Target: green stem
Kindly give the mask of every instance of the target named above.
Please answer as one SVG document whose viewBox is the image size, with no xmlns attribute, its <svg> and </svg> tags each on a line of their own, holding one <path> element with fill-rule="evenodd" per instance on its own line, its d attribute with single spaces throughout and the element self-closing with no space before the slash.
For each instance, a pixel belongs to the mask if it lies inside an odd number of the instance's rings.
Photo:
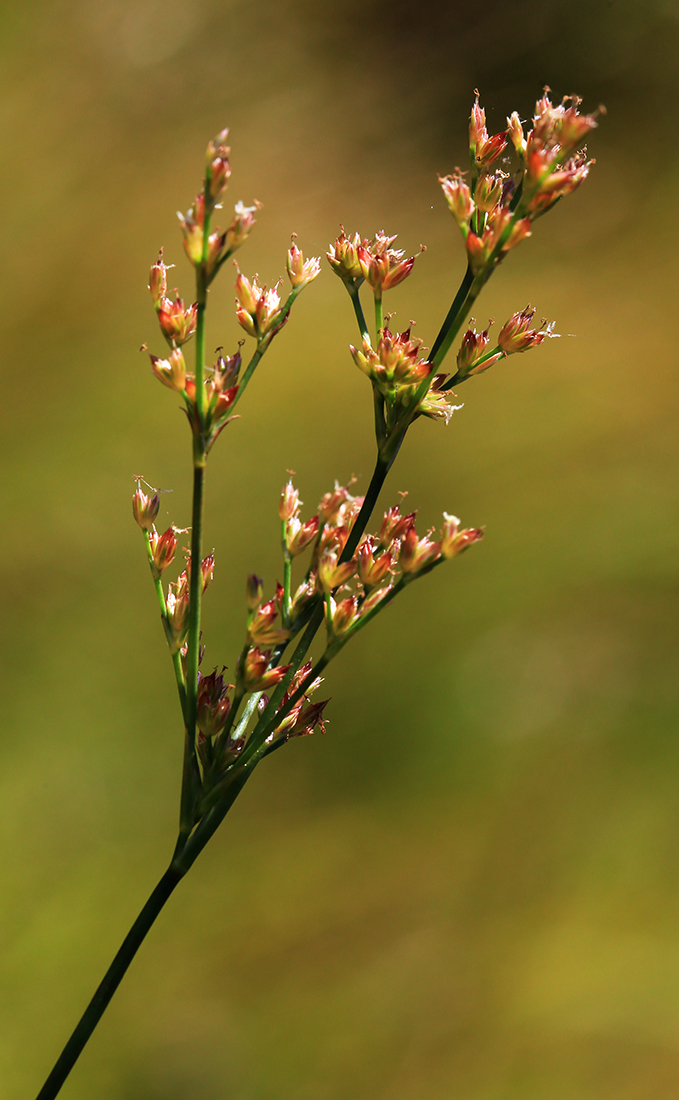
<svg viewBox="0 0 679 1100">
<path fill-rule="evenodd" d="M 208 170 L 204 184 L 205 210 L 203 229 L 202 263 L 196 270 L 197 322 L 196 326 L 195 387 L 196 415 L 193 438 L 193 462 L 194 468 L 191 539 L 186 687 L 185 737 L 183 775 L 180 805 L 180 839 L 189 835 L 194 824 L 195 800 L 200 777 L 196 753 L 196 716 L 202 592 L 202 529 L 204 486 L 206 461 L 204 372 L 205 368 L 205 316 L 207 304 L 207 263 L 210 220 L 209 193 L 210 174 Z"/>
<path fill-rule="evenodd" d="M 283 628 L 287 630 L 290 626 L 290 604 L 292 559 L 286 545 L 285 533 L 286 525 L 284 519 L 282 522 L 283 540 L 284 568 L 283 595 L 281 610 L 281 619 Z"/>
<path fill-rule="evenodd" d="M 456 336 L 483 284 L 475 287 L 476 278 L 469 264 L 466 272 L 429 355 L 429 360 L 438 368 L 443 360 Z"/>
<path fill-rule="evenodd" d="M 384 326 L 382 297 L 381 290 L 376 289 L 374 293 L 375 301 L 375 314 L 376 336 L 376 341 L 379 341 L 379 335 Z"/>
<path fill-rule="evenodd" d="M 352 558 L 372 514 L 384 481 L 397 452 L 398 447 L 389 461 L 378 456 L 372 478 L 362 506 L 352 527 L 348 538 L 339 560 L 341 564 Z"/>
<path fill-rule="evenodd" d="M 102 1016 L 144 939 L 184 873 L 179 867 L 171 865 L 160 880 L 134 923 L 80 1020 L 39 1093 L 36 1100 L 54 1100 L 63 1085 Z"/>
<path fill-rule="evenodd" d="M 262 350 L 258 347 L 255 351 L 240 381 L 237 393 L 228 411 L 231 412 L 242 396 L 257 366 L 263 355 L 266 348 Z"/>
<path fill-rule="evenodd" d="M 351 285 L 345 283 L 350 296 L 362 338 L 369 338 L 369 334 L 367 325 L 365 319 L 360 301 L 359 290 L 360 283 L 357 285 Z"/>
<path fill-rule="evenodd" d="M 150 567 L 160 609 L 161 618 L 167 642 L 171 643 L 171 633 L 168 620 L 166 603 L 161 578 L 157 574 L 154 563 L 150 542 L 149 532 L 144 531 L 144 538 Z M 186 687 L 180 653 L 176 652 L 171 655 L 184 719 L 186 722 Z"/>
</svg>

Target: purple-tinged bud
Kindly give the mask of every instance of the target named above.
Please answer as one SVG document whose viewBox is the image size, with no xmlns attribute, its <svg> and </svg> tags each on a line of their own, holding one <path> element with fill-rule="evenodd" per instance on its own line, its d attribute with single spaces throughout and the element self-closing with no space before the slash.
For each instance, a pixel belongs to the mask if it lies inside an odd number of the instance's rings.
<svg viewBox="0 0 679 1100">
<path fill-rule="evenodd" d="M 524 310 L 516 313 L 508 320 L 501 330 L 498 339 L 498 345 L 506 355 L 524 351 L 543 342 L 545 338 L 557 337 L 560 335 L 553 332 L 554 322 L 548 324 L 544 319 L 539 329 L 531 329 L 530 326 L 535 314 L 535 309 L 529 305 Z"/>
<path fill-rule="evenodd" d="M 208 676 L 203 676 L 199 671 L 198 675 L 196 720 L 200 731 L 205 737 L 215 737 L 223 730 L 231 708 L 231 701 L 228 695 L 228 691 L 233 685 L 224 683 L 223 673 L 218 673 L 216 669 Z"/>
<path fill-rule="evenodd" d="M 486 125 L 485 111 L 479 105 L 478 92 L 476 92 L 476 100 L 471 113 L 469 133 L 470 153 L 471 160 L 477 169 L 485 169 L 497 159 L 507 145 L 505 132 L 489 137 Z"/>
<path fill-rule="evenodd" d="M 285 539 L 288 552 L 293 557 L 303 552 L 317 536 L 319 528 L 319 517 L 316 515 L 302 525 L 297 516 L 293 516 L 286 522 Z"/>
<path fill-rule="evenodd" d="M 421 341 L 411 338 L 410 329 L 394 336 L 386 326 L 379 331 L 379 339 L 377 349 L 373 349 L 368 337 L 364 337 L 362 351 L 350 344 L 350 349 L 356 365 L 378 386 L 381 392 L 390 394 L 398 387 L 418 385 L 434 372 L 433 364 L 419 356 Z"/>
<path fill-rule="evenodd" d="M 241 355 L 239 349 L 233 356 L 226 358 L 220 355 L 214 367 L 214 372 L 213 383 L 218 391 L 224 391 L 233 387 L 238 381 L 240 371 L 242 363 Z"/>
<path fill-rule="evenodd" d="M 526 142 L 522 124 L 518 114 L 515 110 L 507 120 L 507 133 L 522 163 L 526 150 Z"/>
<path fill-rule="evenodd" d="M 360 610 L 360 616 L 363 617 L 367 615 L 376 608 L 393 588 L 393 584 L 389 583 L 385 587 L 376 589 L 368 595 L 361 605 Z"/>
<path fill-rule="evenodd" d="M 152 496 L 145 494 L 139 485 L 133 495 L 132 505 L 134 518 L 137 523 L 143 530 L 150 531 L 153 527 L 154 521 L 158 513 L 160 503 L 158 493 L 154 491 Z"/>
<path fill-rule="evenodd" d="M 358 598 L 354 595 L 344 599 L 338 603 L 330 596 L 326 606 L 326 622 L 332 634 L 338 637 L 347 632 L 359 616 Z"/>
<path fill-rule="evenodd" d="M 158 319 L 163 333 L 170 344 L 176 346 L 186 343 L 195 333 L 197 321 L 197 302 L 187 308 L 177 292 L 174 302 L 168 298 L 163 298 L 157 308 Z"/>
<path fill-rule="evenodd" d="M 414 527 L 411 527 L 404 537 L 399 554 L 399 563 L 404 573 L 409 574 L 419 572 L 427 565 L 439 558 L 441 550 L 440 544 L 431 540 L 428 534 L 419 540 Z"/>
<path fill-rule="evenodd" d="M 415 523 L 416 512 L 401 516 L 399 506 L 397 505 L 388 509 L 384 516 L 380 531 L 380 543 L 388 550 L 396 540 L 402 540 Z"/>
<path fill-rule="evenodd" d="M 286 630 L 276 629 L 272 625 L 278 615 L 278 609 L 276 605 L 276 600 L 272 598 L 255 610 L 248 628 L 248 638 L 255 645 L 268 646 L 277 645 L 289 638 L 290 632 Z"/>
<path fill-rule="evenodd" d="M 320 258 L 311 258 L 305 261 L 302 251 L 297 247 L 293 238 L 292 246 L 288 251 L 286 263 L 286 269 L 292 287 L 301 289 L 319 275 L 321 269 Z"/>
<path fill-rule="evenodd" d="M 168 633 L 168 641 L 172 653 L 178 652 L 183 646 L 188 630 L 189 594 L 187 573 L 183 572 L 175 583 L 170 585 L 166 598 Z"/>
<path fill-rule="evenodd" d="M 338 563 L 341 550 L 338 546 L 325 548 L 321 554 L 318 566 L 318 578 L 323 590 L 328 593 L 347 582 L 356 571 L 356 562 L 352 560 L 344 563 Z"/>
<path fill-rule="evenodd" d="M 440 388 L 446 379 L 446 374 L 439 374 L 433 379 L 431 387 L 422 399 L 418 407 L 418 413 L 434 420 L 443 420 L 447 426 L 454 412 L 462 409 L 463 405 L 456 405 L 452 403 L 457 397 L 451 390 L 445 391 Z"/>
<path fill-rule="evenodd" d="M 254 214 L 260 209 L 262 204 L 255 200 L 255 204 L 248 208 L 240 201 L 236 203 L 234 217 L 226 232 L 226 247 L 228 251 L 232 252 L 239 248 L 248 237 L 256 221 Z"/>
<path fill-rule="evenodd" d="M 472 318 L 470 327 L 464 334 L 460 348 L 457 355 L 457 370 L 460 375 L 466 376 L 486 351 L 490 342 L 489 333 L 492 321 L 484 331 L 477 333 L 474 326 L 476 321 Z"/>
<path fill-rule="evenodd" d="M 161 248 L 157 262 L 150 269 L 149 287 L 156 309 L 160 308 L 161 301 L 166 297 L 167 291 L 167 274 L 168 268 L 162 261 L 163 251 Z"/>
<path fill-rule="evenodd" d="M 154 375 L 165 385 L 170 389 L 180 392 L 186 390 L 186 366 L 181 348 L 173 348 L 168 359 L 163 359 L 150 355 L 151 364 Z"/>
<path fill-rule="evenodd" d="M 192 264 L 197 267 L 202 264 L 203 240 L 203 231 L 205 215 L 205 201 L 202 191 L 195 199 L 189 210 L 185 216 L 179 211 L 177 215 L 181 226 L 185 251 Z"/>
<path fill-rule="evenodd" d="M 442 556 L 448 559 L 453 558 L 473 544 L 484 537 L 484 528 L 460 530 L 460 522 L 457 517 L 444 513 L 444 522 L 440 547 Z"/>
<path fill-rule="evenodd" d="M 317 727 L 320 728 L 321 732 L 325 734 L 325 722 L 323 718 L 323 713 L 330 700 L 327 700 L 311 704 L 301 711 L 293 724 L 287 733 L 286 740 L 287 738 L 311 735 Z"/>
<path fill-rule="evenodd" d="M 474 195 L 475 202 L 478 209 L 485 213 L 491 213 L 501 200 L 503 192 L 503 187 L 506 174 L 499 171 L 492 174 L 481 176 L 477 182 Z"/>
<path fill-rule="evenodd" d="M 357 232 L 351 238 L 346 235 L 343 225 L 340 225 L 341 232 L 339 236 L 326 254 L 328 260 L 334 271 L 344 282 L 351 283 L 356 279 L 362 280 L 364 276 L 358 256 L 358 251 L 361 246 L 368 247 L 370 242 L 366 239 L 362 240 Z"/>
<path fill-rule="evenodd" d="M 149 536 L 151 548 L 153 565 L 157 576 L 160 576 L 165 569 L 170 565 L 174 557 L 177 544 L 177 540 L 174 527 L 172 524 L 160 537 L 154 529 L 149 532 Z"/>
<path fill-rule="evenodd" d="M 364 498 L 351 496 L 348 486 L 341 486 L 335 481 L 334 489 L 323 496 L 318 509 L 321 519 L 327 524 L 340 524 L 346 522 L 348 517 L 359 511 Z"/>
<path fill-rule="evenodd" d="M 450 211 L 462 230 L 466 232 L 470 220 L 475 210 L 475 205 L 472 199 L 470 188 L 464 180 L 458 168 L 454 174 L 443 177 L 438 176 L 438 181 L 441 186 Z"/>
<path fill-rule="evenodd" d="M 246 604 L 249 611 L 254 611 L 260 606 L 263 593 L 263 579 L 253 573 L 248 576 L 246 584 Z"/>
<path fill-rule="evenodd" d="M 223 129 L 208 145 L 206 153 L 207 168 L 209 175 L 209 195 L 214 205 L 226 188 L 231 174 L 231 170 L 229 162 L 230 148 L 225 144 L 228 136 L 228 129 Z"/>
<path fill-rule="evenodd" d="M 301 503 L 299 499 L 299 492 L 294 487 L 290 479 L 282 490 L 279 508 L 279 515 L 282 520 L 287 522 L 293 517 L 298 515 Z"/>
<path fill-rule="evenodd" d="M 403 260 L 404 252 L 391 247 L 397 236 L 388 237 L 382 230 L 369 243 L 363 242 L 357 249 L 358 260 L 363 277 L 375 291 L 383 291 L 393 288 L 401 282 L 411 273 L 415 260 L 414 256 Z"/>
<path fill-rule="evenodd" d="M 378 541 L 372 536 L 366 536 L 359 546 L 357 554 L 357 571 L 359 579 L 366 588 L 373 588 L 381 582 L 392 568 L 395 560 L 390 552 L 385 550 L 375 558 L 375 551 Z"/>
<path fill-rule="evenodd" d="M 213 578 L 214 572 L 214 554 L 212 551 L 201 563 L 201 590 L 204 593 Z"/>
<path fill-rule="evenodd" d="M 268 650 L 263 652 L 256 646 L 249 649 L 246 655 L 243 668 L 243 682 L 247 691 L 253 692 L 267 690 L 281 681 L 291 665 L 279 666 L 269 670 L 268 666 L 272 653 Z"/>
</svg>

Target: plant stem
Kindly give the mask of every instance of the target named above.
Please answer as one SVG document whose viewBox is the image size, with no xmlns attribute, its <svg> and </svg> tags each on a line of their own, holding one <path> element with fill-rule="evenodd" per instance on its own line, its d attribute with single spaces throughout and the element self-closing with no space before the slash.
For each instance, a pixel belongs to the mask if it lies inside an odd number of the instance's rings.
<svg viewBox="0 0 679 1100">
<path fill-rule="evenodd" d="M 360 301 L 359 292 L 359 287 L 355 285 L 351 286 L 346 282 L 347 289 L 351 298 L 352 303 L 362 338 L 369 338 L 369 334 L 367 326 Z"/>
<path fill-rule="evenodd" d="M 283 628 L 287 630 L 290 626 L 290 605 L 291 585 L 292 559 L 287 547 L 286 536 L 286 523 L 283 519 L 281 522 L 282 530 L 282 544 L 284 564 L 284 572 L 283 591 L 281 611 L 281 619 Z"/>
<path fill-rule="evenodd" d="M 56 1097 L 102 1016 L 145 937 L 184 873 L 181 869 L 171 865 L 160 880 L 132 926 L 98 988 L 49 1075 L 38 1095 L 37 1100 L 52 1100 Z"/>
<path fill-rule="evenodd" d="M 169 627 L 166 603 L 161 578 L 156 574 L 148 531 L 144 531 L 144 536 L 146 548 L 160 610 L 161 617 L 167 641 L 171 643 L 171 632 Z M 171 655 L 184 719 L 186 722 L 186 688 L 180 653 L 176 652 Z"/>
<path fill-rule="evenodd" d="M 382 295 L 381 290 L 376 290 L 374 295 L 375 299 L 375 314 L 376 336 L 376 341 L 379 341 L 379 335 L 381 330 L 384 326 Z"/>
<path fill-rule="evenodd" d="M 447 353 L 480 289 L 482 284 L 473 293 L 475 277 L 469 264 L 466 272 L 429 355 L 429 361 L 438 367 Z"/>
<path fill-rule="evenodd" d="M 396 451 L 391 459 L 387 461 L 378 456 L 372 478 L 361 509 L 352 527 L 348 538 L 339 560 L 341 564 L 351 559 L 373 511 L 383 484 L 395 456 Z"/>
</svg>

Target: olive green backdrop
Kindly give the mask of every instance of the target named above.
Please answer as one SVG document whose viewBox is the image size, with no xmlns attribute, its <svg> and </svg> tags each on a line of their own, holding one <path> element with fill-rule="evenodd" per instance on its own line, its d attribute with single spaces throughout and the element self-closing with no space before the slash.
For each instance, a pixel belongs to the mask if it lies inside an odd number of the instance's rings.
<svg viewBox="0 0 679 1100">
<path fill-rule="evenodd" d="M 173 211 L 187 208 L 198 185 L 207 138 L 230 125 L 233 173 L 228 199 L 265 204 L 240 261 L 245 273 L 278 279 L 292 230 L 306 254 L 322 254 L 339 229 L 395 232 L 408 253 L 428 244 L 410 279 L 386 299 L 400 328 L 412 318 L 430 346 L 464 268 L 462 245 L 435 179 L 465 162 L 468 113 L 476 86 L 496 130 L 514 107 L 527 118 L 544 83 L 610 111 L 589 145 L 597 163 L 587 184 L 548 216 L 495 276 L 474 313 L 501 322 L 530 301 L 563 337 L 496 367 L 459 391 L 465 406 L 448 427 L 417 422 L 388 480 L 385 505 L 405 489 L 424 529 L 448 511 L 488 530 L 485 542 L 410 590 L 329 669 L 329 732 L 290 745 L 264 764 L 153 930 L 62 1096 L 84 1100 L 674 1100 L 679 1087 L 679 775 L 677 633 L 677 163 L 679 4 L 674 0 L 515 4 L 174 0 L 54 0 L 3 6 L 1 35 L 2 249 L 2 654 L 0 812 L 0 1098 L 31 1099 L 170 854 L 176 825 L 182 729 L 142 541 L 129 513 L 134 474 L 164 488 L 162 521 L 188 525 L 190 440 L 175 397 L 153 380 L 140 344 L 161 350 L 146 280 L 160 244 L 186 297 L 192 288 Z M 355 330 L 346 294 L 328 268 L 304 294 L 211 457 L 205 541 L 216 548 L 216 576 L 205 602 L 206 663 L 232 665 L 243 637 L 245 574 L 262 573 L 270 591 L 279 572 L 277 498 L 289 468 L 310 512 L 336 476 L 366 486 L 373 460 L 370 390 L 346 350 Z M 238 337 L 229 270 L 211 297 L 209 344 L 233 350 Z"/>
</svg>

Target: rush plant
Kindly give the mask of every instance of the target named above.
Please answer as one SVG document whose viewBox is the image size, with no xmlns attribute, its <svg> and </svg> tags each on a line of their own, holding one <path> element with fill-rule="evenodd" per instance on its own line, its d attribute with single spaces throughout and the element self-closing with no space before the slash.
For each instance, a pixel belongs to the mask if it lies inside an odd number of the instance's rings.
<svg viewBox="0 0 679 1100">
<path fill-rule="evenodd" d="M 320 258 L 305 258 L 293 237 L 286 264 L 289 291 L 262 285 L 236 268 L 236 315 L 246 337 L 232 355 L 207 361 L 206 320 L 210 286 L 249 237 L 259 205 L 238 203 L 227 230 L 215 225 L 231 173 L 226 130 L 208 144 L 203 187 L 180 222 L 185 252 L 195 274 L 195 302 L 168 295 L 168 269 L 161 254 L 151 268 L 149 287 L 161 335 L 168 345 L 165 356 L 150 355 L 152 374 L 181 399 L 188 423 L 193 476 L 190 552 L 175 580 L 165 583 L 177 555 L 179 527 L 156 531 L 159 493 L 139 480 L 133 499 L 133 515 L 140 529 L 176 681 L 184 745 L 178 836 L 170 863 L 127 936 L 37 1098 L 51 1100 L 57 1095 L 156 917 L 223 820 L 258 764 L 290 740 L 324 728 L 326 701 L 315 698 L 327 665 L 405 589 L 482 539 L 483 532 L 444 512 L 441 531 L 417 532 L 415 515 L 394 504 L 374 518 L 379 493 L 412 425 L 421 417 L 447 424 L 459 407 L 453 389 L 509 356 L 526 351 L 555 336 L 552 323 L 534 324 L 535 310 L 529 305 L 510 317 L 495 336 L 471 322 L 463 334 L 452 369 L 443 365 L 484 285 L 510 252 L 532 233 L 535 222 L 586 179 L 591 165 L 582 143 L 597 123 L 594 115 L 581 115 L 575 96 L 553 105 L 546 88 L 527 132 L 515 111 L 500 134 L 489 135 L 477 92 L 469 127 L 469 168 L 439 178 L 444 197 L 463 238 L 468 263 L 461 284 L 428 354 L 409 330 L 393 333 L 384 306 L 384 294 L 410 276 L 416 260 L 394 247 L 396 238 L 379 231 L 371 238 L 342 231 L 327 253 L 328 264 L 347 290 L 358 326 L 358 338 L 350 353 L 372 388 L 376 445 L 375 469 L 363 496 L 336 482 L 311 515 L 303 515 L 298 491 L 290 480 L 282 490 L 279 507 L 283 578 L 272 593 L 255 574 L 246 578 L 243 647 L 230 667 L 205 671 L 201 629 L 201 600 L 213 576 L 213 555 L 202 556 L 203 504 L 207 462 L 220 435 L 230 423 L 263 356 L 289 320 L 298 295 L 322 272 Z M 320 633 L 322 654 L 312 663 L 309 650 Z M 366 298 L 375 312 L 372 327 L 366 321 Z M 184 350 L 191 341 L 194 351 L 189 367 Z"/>
</svg>

